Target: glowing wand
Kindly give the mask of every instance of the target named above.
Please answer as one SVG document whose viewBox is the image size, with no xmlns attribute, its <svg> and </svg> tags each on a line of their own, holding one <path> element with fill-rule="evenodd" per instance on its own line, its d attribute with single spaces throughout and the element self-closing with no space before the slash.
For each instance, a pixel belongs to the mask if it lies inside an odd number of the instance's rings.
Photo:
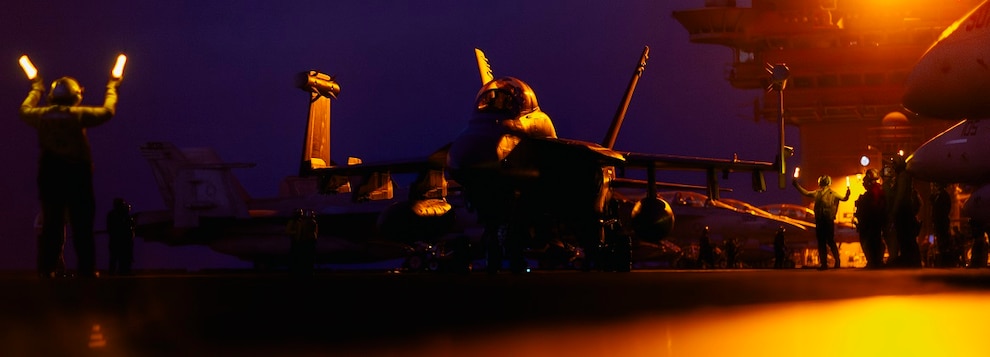
<svg viewBox="0 0 990 357">
<path fill-rule="evenodd" d="M 112 70 L 111 74 L 113 78 L 118 79 L 122 77 L 125 65 L 127 58 L 124 54 L 120 54 L 117 58 L 116 62 Z"/>
<path fill-rule="evenodd" d="M 36 68 L 30 60 L 27 55 L 22 55 L 19 59 L 19 63 L 26 75 L 29 80 L 34 80 L 37 76 L 38 72 Z"/>
</svg>

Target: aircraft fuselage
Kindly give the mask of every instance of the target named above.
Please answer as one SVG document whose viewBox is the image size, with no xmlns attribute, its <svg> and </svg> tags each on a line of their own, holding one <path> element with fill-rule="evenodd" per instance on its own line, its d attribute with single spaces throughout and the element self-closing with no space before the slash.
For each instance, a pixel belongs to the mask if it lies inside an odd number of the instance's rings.
<svg viewBox="0 0 990 357">
<path fill-rule="evenodd" d="M 943 33 L 941 37 L 923 56 L 916 65 L 907 79 L 905 93 L 902 100 L 904 107 L 911 111 L 931 118 L 944 119 L 983 118 L 990 117 L 990 101 L 986 100 L 987 93 L 990 93 L 990 40 L 990 2 L 985 2 L 953 24 Z"/>
<path fill-rule="evenodd" d="M 975 184 L 990 182 L 990 147 L 986 144 L 990 141 L 990 121 L 984 120 L 966 120 L 960 122 L 927 142 L 917 149 L 907 160 L 907 170 L 915 177 L 922 180 L 933 182 Z"/>
<path fill-rule="evenodd" d="M 539 110 L 517 118 L 499 119 L 495 115 L 481 113 L 472 118 L 467 127 L 453 142 L 448 153 L 448 161 L 451 177 L 462 185 L 471 206 L 477 209 L 482 220 L 487 222 L 504 221 L 511 215 L 517 218 L 543 219 L 548 215 L 564 220 L 575 219 L 593 220 L 599 218 L 607 192 L 607 182 L 612 176 L 613 169 L 592 157 L 574 154 L 574 148 L 543 139 L 557 139 L 549 116 Z"/>
<path fill-rule="evenodd" d="M 990 221 L 990 161 L 990 148 L 987 144 L 990 140 L 990 120 L 963 120 L 922 145 L 907 160 L 907 169 L 914 177 L 931 182 L 968 184 L 977 187 L 970 195 L 962 209 L 962 214 L 984 224 Z"/>
</svg>

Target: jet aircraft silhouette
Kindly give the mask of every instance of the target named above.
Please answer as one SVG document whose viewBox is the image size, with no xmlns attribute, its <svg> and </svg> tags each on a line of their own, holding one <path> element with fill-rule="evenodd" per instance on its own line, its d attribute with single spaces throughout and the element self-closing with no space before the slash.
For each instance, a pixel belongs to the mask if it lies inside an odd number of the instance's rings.
<svg viewBox="0 0 990 357">
<path fill-rule="evenodd" d="M 312 150 L 303 157 L 303 175 L 317 175 L 322 183 L 331 183 L 333 177 L 368 172 L 411 170 L 439 171 L 459 186 L 469 209 L 476 213 L 483 227 L 488 269 L 494 273 L 508 259 L 511 271 L 518 272 L 525 268 L 522 252 L 529 242 L 545 242 L 551 235 L 569 237 L 583 248 L 593 263 L 602 255 L 602 246 L 620 247 L 612 251 L 624 251 L 629 245 L 628 237 L 619 237 L 614 241 L 609 241 L 605 222 L 614 222 L 617 213 L 610 209 L 621 197 L 613 194 L 615 188 L 637 186 L 647 190 L 646 196 L 635 202 L 629 219 L 618 223 L 632 227 L 637 237 L 643 241 L 657 242 L 670 232 L 674 224 L 674 217 L 669 204 L 657 195 L 656 170 L 701 170 L 707 173 L 706 187 L 710 198 L 717 200 L 719 192 L 717 175 L 737 171 L 751 171 L 755 190 L 762 191 L 766 186 L 761 172 L 776 170 L 782 163 L 752 161 L 627 152 L 615 150 L 613 146 L 636 84 L 645 69 L 649 48 L 646 47 L 636 64 L 633 75 L 621 104 L 601 144 L 558 137 L 552 121 L 539 105 L 534 91 L 528 84 L 515 77 L 494 77 L 487 58 L 481 50 L 475 49 L 482 84 L 475 101 L 475 109 L 464 130 L 449 143 L 425 159 L 341 166 L 319 165 L 330 161 L 327 151 Z M 646 181 L 625 179 L 620 173 L 632 169 L 644 169 L 647 177 Z M 437 212 L 417 212 L 411 216 L 426 219 Z M 323 185 L 324 191 L 332 191 L 332 185 Z M 423 198 L 411 197 L 411 203 Z"/>
<path fill-rule="evenodd" d="M 990 125 L 985 119 L 990 117 L 990 103 L 985 98 L 990 86 L 990 73 L 987 62 L 990 57 L 990 2 L 984 1 L 947 28 L 940 37 L 919 60 L 907 78 L 905 94 L 902 101 L 906 110 L 930 119 L 959 121 L 955 125 L 927 141 L 918 148 L 906 159 L 908 172 L 914 177 L 931 182 L 962 184 L 968 193 L 960 215 L 970 218 L 974 237 L 981 237 L 990 227 L 990 145 Z"/>
</svg>

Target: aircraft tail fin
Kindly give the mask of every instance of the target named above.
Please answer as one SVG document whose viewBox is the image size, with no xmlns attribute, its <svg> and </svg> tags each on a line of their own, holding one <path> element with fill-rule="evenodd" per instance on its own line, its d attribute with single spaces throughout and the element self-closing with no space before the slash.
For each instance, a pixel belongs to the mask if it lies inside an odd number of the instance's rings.
<svg viewBox="0 0 990 357">
<path fill-rule="evenodd" d="M 312 170 L 332 166 L 330 155 L 331 105 L 331 99 L 335 99 L 341 89 L 332 76 L 316 71 L 308 71 L 300 74 L 297 85 L 302 89 L 310 93 L 310 105 L 299 176 L 308 176 Z"/>
<path fill-rule="evenodd" d="M 603 147 L 611 149 L 613 148 L 620 128 L 629 105 L 631 98 L 639 79 L 645 70 L 646 63 L 648 59 L 649 50 L 649 46 L 645 46 L 638 63 L 635 68 L 629 84 L 628 85 L 622 101 L 615 115 L 608 131 L 602 143 Z"/>
<path fill-rule="evenodd" d="M 168 208 L 174 207 L 175 197 L 175 178 L 180 168 L 188 164 L 189 161 L 181 150 L 171 143 L 165 142 L 150 142 L 141 146 L 140 151 L 150 165 L 159 190 L 164 202 Z"/>
<path fill-rule="evenodd" d="M 190 227 L 198 225 L 200 216 L 247 218 L 250 197 L 232 172 L 232 168 L 246 168 L 254 165 L 245 163 L 223 163 L 212 148 L 194 148 L 178 149 L 174 144 L 166 142 L 149 142 L 141 147 L 141 152 L 151 166 L 160 191 L 167 207 L 174 212 L 173 219 L 176 227 Z"/>
<path fill-rule="evenodd" d="M 493 71 L 492 70 L 489 61 L 481 49 L 475 48 L 475 52 L 481 78 L 482 86 L 488 83 L 494 79 Z"/>
</svg>

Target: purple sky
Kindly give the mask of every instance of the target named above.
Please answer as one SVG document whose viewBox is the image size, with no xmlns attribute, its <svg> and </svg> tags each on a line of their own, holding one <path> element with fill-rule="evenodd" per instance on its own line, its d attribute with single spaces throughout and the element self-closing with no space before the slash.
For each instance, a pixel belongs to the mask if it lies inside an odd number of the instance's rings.
<svg viewBox="0 0 990 357">
<path fill-rule="evenodd" d="M 522 78 L 535 89 L 542 109 L 551 116 L 561 137 L 601 142 L 644 45 L 652 47 L 645 75 L 640 80 L 615 147 L 621 150 L 730 158 L 736 152 L 743 159 L 772 161 L 776 139 L 775 124 L 752 121 L 752 101 L 760 92 L 734 89 L 722 78 L 732 58 L 727 47 L 689 43 L 687 32 L 671 17 L 671 11 L 703 6 L 703 1 L 438 1 L 226 1 L 101 1 L 97 6 L 68 1 L 16 2 L 0 13 L 0 29 L 5 35 L 0 47 L 0 79 L 0 108 L 8 108 L 7 120 L 2 120 L 4 166 L 0 269 L 32 269 L 34 258 L 33 216 L 39 210 L 35 181 L 37 150 L 35 131 L 17 119 L 17 109 L 30 87 L 16 61 L 21 54 L 28 53 L 47 82 L 64 75 L 74 76 L 88 89 L 83 104 L 101 104 L 102 89 L 117 53 L 123 51 L 129 58 L 115 119 L 89 131 L 96 166 L 97 228 L 102 229 L 113 197 L 125 197 L 137 211 L 165 208 L 148 166 L 137 150 L 146 141 L 171 141 L 181 146 L 212 146 L 228 161 L 257 163 L 257 167 L 236 172 L 249 192 L 257 197 L 275 195 L 280 178 L 297 170 L 307 110 L 307 94 L 292 85 L 297 72 L 313 69 L 336 75 L 342 91 L 332 110 L 332 157 L 339 162 L 349 155 L 369 161 L 428 154 L 457 135 L 463 127 L 480 84 L 473 51 L 476 46 L 486 52 L 496 75 Z M 212 267 L 232 265 L 237 260 L 197 248 L 174 249 L 155 244 L 140 244 L 136 251 L 137 267 Z M 748 174 L 736 174 L 722 184 L 737 190 L 723 195 L 756 203 L 799 202 L 794 190 L 777 190 L 775 177 L 767 176 L 770 192 L 752 193 Z M 661 180 L 703 184 L 702 175 L 659 173 Z M 98 237 L 98 267 L 105 267 L 105 237 Z M 797 130 L 789 128 L 788 144 L 797 145 Z"/>
</svg>

